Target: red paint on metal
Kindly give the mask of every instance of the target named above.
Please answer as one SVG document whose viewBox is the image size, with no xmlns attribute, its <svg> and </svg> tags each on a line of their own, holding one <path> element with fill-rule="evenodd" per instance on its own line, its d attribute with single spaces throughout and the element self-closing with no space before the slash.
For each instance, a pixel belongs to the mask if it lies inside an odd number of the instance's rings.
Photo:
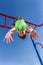
<svg viewBox="0 0 43 65">
<path fill-rule="evenodd" d="M 9 26 L 6 26 L 6 18 L 17 19 L 15 17 L 4 14 L 0 13 L 0 16 L 4 16 L 5 17 L 4 26 L 1 26 L 0 24 L 0 27 L 8 28 L 7 27 L 9 28 Z M 35 24 L 31 22 L 25 21 L 27 24 L 32 25 L 36 27 L 38 27 L 43 26 L 43 22 L 42 24 Z"/>
<path fill-rule="evenodd" d="M 43 49 L 43 45 L 40 43 L 35 43 L 41 46 Z"/>
</svg>

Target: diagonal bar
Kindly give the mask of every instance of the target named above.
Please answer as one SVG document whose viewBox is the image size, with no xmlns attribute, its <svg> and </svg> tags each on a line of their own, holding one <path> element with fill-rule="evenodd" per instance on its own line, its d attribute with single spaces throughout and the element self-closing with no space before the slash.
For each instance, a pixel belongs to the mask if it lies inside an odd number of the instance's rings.
<svg viewBox="0 0 43 65">
<path fill-rule="evenodd" d="M 42 59 L 41 58 L 36 47 L 34 40 L 33 41 L 31 37 L 31 40 L 33 44 L 35 50 L 37 54 L 38 59 L 39 59 L 41 65 L 43 65 Z"/>
</svg>

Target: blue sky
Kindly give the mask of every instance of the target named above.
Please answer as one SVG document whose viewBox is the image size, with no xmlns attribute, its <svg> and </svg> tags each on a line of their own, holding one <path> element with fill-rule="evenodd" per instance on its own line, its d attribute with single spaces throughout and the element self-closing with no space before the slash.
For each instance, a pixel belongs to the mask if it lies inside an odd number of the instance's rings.
<svg viewBox="0 0 43 65">
<path fill-rule="evenodd" d="M 7 44 L 4 42 L 3 41 L 5 35 L 8 31 L 10 29 L 0 28 L 0 65 L 40 65 L 40 63 L 38 59 L 37 55 L 35 51 L 31 40 L 28 35 L 30 34 L 27 34 L 25 39 L 23 40 L 18 37 L 17 32 L 16 32 L 13 34 L 14 42 L 12 42 L 9 44 Z M 0 0 L 0 13 L 2 13 L 12 16 L 16 17 L 17 16 L 22 16 L 25 20 L 30 21 L 33 23 L 34 23 L 38 24 L 43 23 L 43 0 Z M 36 31 L 39 37 L 39 38 L 36 39 L 35 42 L 39 42 L 43 44 L 43 27 L 39 27 L 41 28 L 36 28 Z M 38 45 L 37 44 L 37 49 L 41 57 L 41 58 L 43 62 L 43 49 Z M 11 19 L 7 19 L 7 23 L 6 24 L 11 26 L 13 22 L 13 20 Z M 4 21 L 4 17 L 1 17 L 0 15 L 0 24 L 4 24 L 3 21 Z"/>
</svg>

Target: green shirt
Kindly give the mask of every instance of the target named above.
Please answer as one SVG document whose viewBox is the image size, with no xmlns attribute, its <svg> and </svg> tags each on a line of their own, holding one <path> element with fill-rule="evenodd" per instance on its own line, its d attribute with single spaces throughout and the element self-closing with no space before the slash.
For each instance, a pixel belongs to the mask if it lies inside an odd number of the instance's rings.
<svg viewBox="0 0 43 65">
<path fill-rule="evenodd" d="M 26 30 L 26 26 L 27 26 L 24 20 L 22 19 L 18 19 L 20 20 L 17 20 L 14 27 L 15 27 L 16 31 L 20 30 L 21 29 Z"/>
</svg>

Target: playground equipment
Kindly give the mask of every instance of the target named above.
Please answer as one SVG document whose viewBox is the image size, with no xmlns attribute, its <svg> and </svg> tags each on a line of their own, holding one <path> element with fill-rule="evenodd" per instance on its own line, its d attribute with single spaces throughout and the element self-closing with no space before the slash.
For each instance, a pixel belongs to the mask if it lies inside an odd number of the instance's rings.
<svg viewBox="0 0 43 65">
<path fill-rule="evenodd" d="M 7 18 L 15 20 L 16 18 L 15 17 L 4 14 L 0 13 L 0 16 L 4 17 L 4 24 L 2 24 L 4 25 L 0 24 L 0 27 L 11 29 L 12 27 L 11 26 L 7 26 L 6 24 L 6 20 Z M 36 52 L 41 65 L 43 65 L 42 59 L 41 58 L 36 47 L 36 44 L 40 45 L 43 49 L 43 47 L 41 43 L 35 43 L 33 39 L 32 41 L 32 37 L 31 40 L 33 44 L 34 48 Z M 38 27 L 39 27 L 43 26 L 43 22 L 42 24 L 33 24 L 35 23 L 24 21 L 29 25 L 33 25 L 34 27 L 34 29 Z M 28 33 L 28 32 L 27 31 L 27 33 Z"/>
</svg>

